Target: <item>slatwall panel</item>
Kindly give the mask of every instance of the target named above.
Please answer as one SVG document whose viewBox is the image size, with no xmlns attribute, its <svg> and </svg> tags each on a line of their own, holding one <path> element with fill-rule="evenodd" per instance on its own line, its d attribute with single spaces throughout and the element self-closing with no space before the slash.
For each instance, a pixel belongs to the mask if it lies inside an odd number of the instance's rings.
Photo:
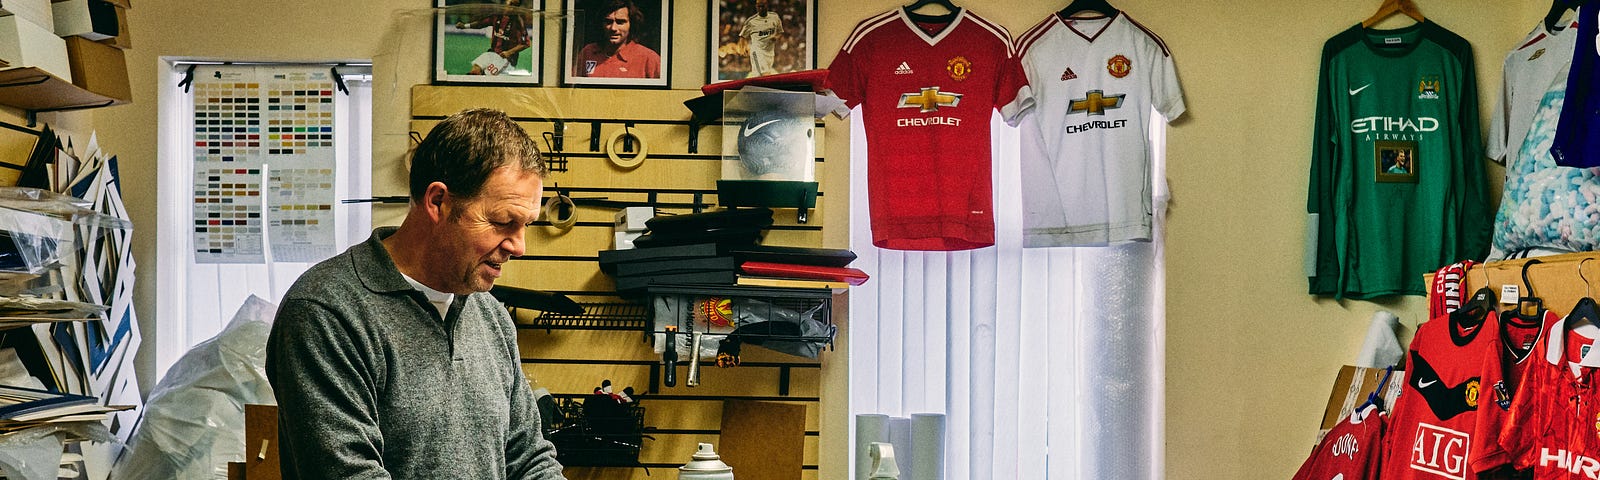
<svg viewBox="0 0 1600 480">
<path fill-rule="evenodd" d="M 565 124 L 566 171 L 553 172 L 546 184 L 546 194 L 558 191 L 575 198 L 596 197 L 617 200 L 716 204 L 715 183 L 720 176 L 721 129 L 713 126 L 699 129 L 698 153 L 689 153 L 689 112 L 682 102 L 699 96 L 699 91 L 438 86 L 419 85 L 413 88 L 411 131 L 423 136 L 441 119 L 465 108 L 488 107 L 505 110 L 545 149 L 542 133 L 551 131 L 557 119 Z M 676 467 L 686 461 L 698 442 L 717 442 L 724 399 L 747 399 L 798 403 L 807 407 L 804 467 L 797 478 L 818 479 L 819 400 L 824 368 L 846 368 L 847 362 L 825 350 L 820 361 L 786 355 L 751 346 L 742 351 L 743 366 L 727 369 L 703 365 L 701 387 L 685 387 L 686 361 L 679 364 L 677 387 L 659 386 L 660 355 L 653 353 L 643 331 L 550 330 L 523 328 L 519 338 L 526 376 L 558 397 L 576 397 L 590 392 L 603 379 L 610 379 L 618 392 L 628 385 L 643 393 L 647 434 L 639 459 L 654 476 L 648 476 L 645 468 L 567 468 L 567 478 L 604 480 L 674 478 Z M 528 228 L 526 255 L 506 266 L 500 284 L 566 293 L 579 302 L 618 302 L 612 280 L 598 270 L 597 251 L 611 248 L 614 208 L 579 206 L 575 226 L 565 232 L 542 222 Z M 817 158 L 821 194 L 806 223 L 797 222 L 795 209 L 776 209 L 774 228 L 765 235 L 763 244 L 820 247 L 827 200 L 826 162 Z M 628 170 L 613 165 L 603 151 L 591 149 L 595 137 L 603 141 L 621 129 L 629 129 L 647 142 L 649 155 L 642 165 Z M 519 323 L 530 323 L 539 311 L 514 310 Z M 824 152 L 825 130 L 816 129 L 817 152 Z M 690 208 L 662 208 L 664 213 L 692 213 Z M 397 191 L 377 195 L 404 195 Z"/>
</svg>

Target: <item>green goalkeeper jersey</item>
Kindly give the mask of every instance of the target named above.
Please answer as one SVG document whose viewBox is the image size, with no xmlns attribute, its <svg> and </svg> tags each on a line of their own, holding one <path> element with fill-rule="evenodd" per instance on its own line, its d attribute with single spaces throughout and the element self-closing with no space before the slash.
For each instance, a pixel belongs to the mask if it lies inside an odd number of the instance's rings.
<svg viewBox="0 0 1600 480">
<path fill-rule="evenodd" d="M 1479 131 L 1475 70 L 1470 44 L 1432 21 L 1426 21 L 1398 30 L 1370 30 L 1357 25 L 1326 41 L 1322 57 L 1307 208 L 1316 220 L 1315 270 L 1309 278 L 1310 294 L 1360 299 L 1393 294 L 1425 294 L 1423 275 L 1460 259 L 1480 259 L 1486 255 L 1493 216 L 1489 212 Z"/>
</svg>

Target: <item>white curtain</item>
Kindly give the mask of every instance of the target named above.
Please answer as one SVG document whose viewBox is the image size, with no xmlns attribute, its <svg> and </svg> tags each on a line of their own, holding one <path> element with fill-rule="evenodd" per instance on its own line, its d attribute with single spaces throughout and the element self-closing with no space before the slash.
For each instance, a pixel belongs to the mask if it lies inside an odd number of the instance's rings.
<svg viewBox="0 0 1600 480">
<path fill-rule="evenodd" d="M 1164 121 L 1157 113 L 1151 131 L 1155 148 L 1156 242 L 1107 247 L 1023 249 L 1021 238 L 1019 129 L 1008 127 L 995 116 L 992 123 L 997 245 L 965 252 L 905 252 L 873 248 L 869 229 L 865 136 L 860 121 L 851 121 L 851 248 L 860 258 L 852 265 L 873 275 L 872 280 L 850 292 L 851 414 L 877 413 L 900 416 L 926 412 L 947 414 L 944 479 L 1155 479 L 1163 476 L 1164 278 L 1161 237 L 1165 206 Z"/>
</svg>

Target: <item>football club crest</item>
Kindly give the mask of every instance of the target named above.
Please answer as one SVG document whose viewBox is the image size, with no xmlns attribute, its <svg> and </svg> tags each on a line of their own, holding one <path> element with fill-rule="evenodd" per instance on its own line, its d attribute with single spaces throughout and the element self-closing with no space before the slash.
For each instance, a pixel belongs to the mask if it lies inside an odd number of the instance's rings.
<svg viewBox="0 0 1600 480">
<path fill-rule="evenodd" d="M 952 79 L 959 81 L 965 80 L 971 72 L 972 63 L 963 56 L 957 56 L 948 60 L 947 65 L 947 70 Z"/>
<path fill-rule="evenodd" d="M 1069 66 L 1062 75 L 1060 79 L 1063 81 L 1072 80 L 1078 78 L 1077 76 Z"/>
<path fill-rule="evenodd" d="M 732 325 L 733 313 L 731 307 L 731 299 L 720 297 L 709 297 L 702 303 L 703 313 L 710 326 L 725 327 Z"/>
<path fill-rule="evenodd" d="M 1597 414 L 1595 426 L 1597 436 L 1600 436 L 1600 414 Z"/>
<path fill-rule="evenodd" d="M 1441 82 L 1438 76 L 1434 75 L 1424 76 L 1419 82 L 1419 92 L 1418 99 L 1440 99 L 1439 95 L 1441 91 Z"/>
<path fill-rule="evenodd" d="M 1466 385 L 1463 393 L 1465 401 L 1468 407 L 1476 408 L 1478 405 L 1480 387 L 1479 380 L 1475 379 L 1471 379 Z"/>
<path fill-rule="evenodd" d="M 1115 78 L 1125 78 L 1131 71 L 1131 61 L 1125 56 L 1118 54 L 1108 60 L 1107 65 L 1108 72 Z"/>
</svg>

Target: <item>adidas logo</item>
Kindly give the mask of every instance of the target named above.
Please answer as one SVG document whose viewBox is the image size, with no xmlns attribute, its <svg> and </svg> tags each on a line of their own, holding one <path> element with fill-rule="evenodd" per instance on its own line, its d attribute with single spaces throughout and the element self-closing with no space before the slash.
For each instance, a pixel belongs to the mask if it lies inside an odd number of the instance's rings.
<svg viewBox="0 0 1600 480">
<path fill-rule="evenodd" d="M 1064 81 L 1071 80 L 1078 78 L 1076 74 L 1072 70 L 1069 66 L 1061 76 L 1060 80 Z"/>
<path fill-rule="evenodd" d="M 898 75 L 902 75 L 913 74 L 912 70 L 906 62 L 902 62 L 895 70 L 894 74 Z"/>
</svg>

